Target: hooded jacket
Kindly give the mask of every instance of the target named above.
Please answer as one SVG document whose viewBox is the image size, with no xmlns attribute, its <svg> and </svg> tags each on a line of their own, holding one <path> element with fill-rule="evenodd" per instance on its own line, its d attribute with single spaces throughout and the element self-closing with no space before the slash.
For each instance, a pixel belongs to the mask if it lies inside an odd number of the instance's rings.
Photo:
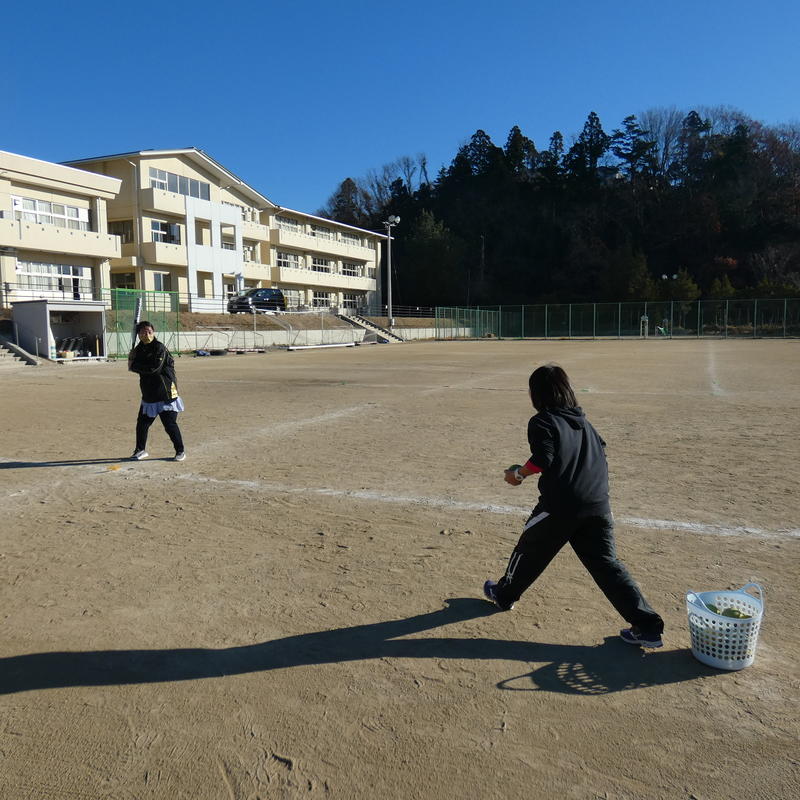
<svg viewBox="0 0 800 800">
<path fill-rule="evenodd" d="M 551 513 L 579 517 L 602 515 L 610 513 L 607 464 L 604 441 L 587 419 L 580 407 L 547 409 L 533 416 L 528 423 L 528 438 L 531 449 L 531 463 L 542 469 L 538 485 L 540 496 L 537 508 Z"/>
<path fill-rule="evenodd" d="M 174 359 L 164 344 L 156 339 L 149 343 L 139 342 L 134 349 L 129 364 L 129 369 L 139 374 L 140 388 L 143 402 L 147 403 L 164 402 L 168 403 L 175 399 L 178 395 L 174 366 Z"/>
</svg>

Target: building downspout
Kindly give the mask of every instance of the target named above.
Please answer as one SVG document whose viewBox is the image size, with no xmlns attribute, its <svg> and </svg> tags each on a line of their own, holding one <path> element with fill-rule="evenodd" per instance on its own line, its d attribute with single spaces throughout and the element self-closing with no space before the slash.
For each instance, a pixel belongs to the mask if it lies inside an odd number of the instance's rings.
<svg viewBox="0 0 800 800">
<path fill-rule="evenodd" d="M 144 271 L 144 266 L 142 253 L 143 241 L 143 229 L 141 207 L 140 193 L 141 189 L 140 184 L 140 174 L 139 165 L 129 160 L 128 163 L 132 166 L 134 174 L 134 186 L 136 203 L 137 223 L 137 268 L 139 275 L 140 290 L 145 290 Z"/>
</svg>

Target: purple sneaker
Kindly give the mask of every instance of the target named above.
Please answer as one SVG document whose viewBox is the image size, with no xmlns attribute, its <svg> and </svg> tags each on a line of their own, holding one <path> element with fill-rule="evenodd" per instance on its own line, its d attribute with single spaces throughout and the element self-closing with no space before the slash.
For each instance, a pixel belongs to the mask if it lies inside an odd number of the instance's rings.
<svg viewBox="0 0 800 800">
<path fill-rule="evenodd" d="M 636 626 L 624 629 L 620 631 L 620 636 L 625 642 L 647 648 L 659 648 L 663 646 L 663 642 L 660 634 L 643 634 Z"/>
<path fill-rule="evenodd" d="M 514 603 L 506 605 L 501 604 L 496 595 L 497 582 L 491 580 L 487 580 L 484 585 L 483 590 L 485 598 L 502 611 L 509 611 L 513 609 Z"/>
</svg>

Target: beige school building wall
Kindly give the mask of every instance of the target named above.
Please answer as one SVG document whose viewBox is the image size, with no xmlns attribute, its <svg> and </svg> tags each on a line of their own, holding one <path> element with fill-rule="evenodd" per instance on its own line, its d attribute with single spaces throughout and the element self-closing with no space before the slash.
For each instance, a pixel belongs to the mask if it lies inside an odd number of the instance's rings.
<svg viewBox="0 0 800 800">
<path fill-rule="evenodd" d="M 281 208 L 195 147 L 180 150 L 135 152 L 69 162 L 121 180 L 124 186 L 108 209 L 109 227 L 122 238 L 120 257 L 111 261 L 111 287 L 179 292 L 180 305 L 191 310 L 224 310 L 227 297 L 240 289 L 275 286 L 284 290 L 291 306 L 353 307 L 380 303 L 379 264 L 383 234 L 355 228 L 298 211 Z"/>
<path fill-rule="evenodd" d="M 109 285 L 110 260 L 120 255 L 119 237 L 108 233 L 107 202 L 115 198 L 122 183 L 116 178 L 0 150 L 0 308 L 9 309 L 12 301 L 40 298 L 87 300 L 96 298 L 100 289 Z"/>
</svg>

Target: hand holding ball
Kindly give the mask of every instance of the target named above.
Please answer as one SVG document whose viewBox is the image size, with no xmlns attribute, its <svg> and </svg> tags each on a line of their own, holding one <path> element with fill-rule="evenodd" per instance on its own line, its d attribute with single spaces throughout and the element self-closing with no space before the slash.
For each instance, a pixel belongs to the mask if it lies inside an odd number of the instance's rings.
<svg viewBox="0 0 800 800">
<path fill-rule="evenodd" d="M 518 479 L 519 472 L 517 472 L 522 466 L 518 464 L 513 464 L 505 470 L 504 477 L 505 481 L 511 485 L 516 486 L 520 485 L 522 483 L 522 479 Z"/>
</svg>

